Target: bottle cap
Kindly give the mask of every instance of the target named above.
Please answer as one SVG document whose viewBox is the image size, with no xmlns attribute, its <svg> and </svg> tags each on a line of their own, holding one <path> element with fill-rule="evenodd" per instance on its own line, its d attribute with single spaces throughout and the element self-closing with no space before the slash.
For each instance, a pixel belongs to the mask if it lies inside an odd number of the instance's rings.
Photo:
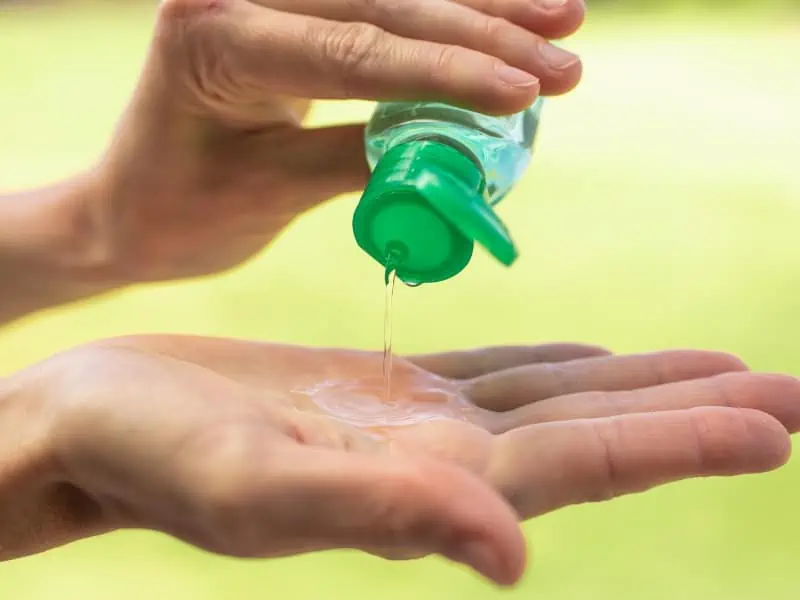
<svg viewBox="0 0 800 600">
<path fill-rule="evenodd" d="M 401 280 L 410 284 L 433 283 L 451 278 L 465 268 L 471 258 L 475 240 L 483 246 L 504 265 L 511 265 L 517 257 L 517 251 L 505 227 L 484 199 L 485 178 L 480 167 L 464 153 L 446 144 L 432 141 L 417 141 L 400 145 L 392 149 L 379 161 L 356 209 L 353 220 L 353 230 L 358 245 L 384 267 L 394 269 Z"/>
</svg>

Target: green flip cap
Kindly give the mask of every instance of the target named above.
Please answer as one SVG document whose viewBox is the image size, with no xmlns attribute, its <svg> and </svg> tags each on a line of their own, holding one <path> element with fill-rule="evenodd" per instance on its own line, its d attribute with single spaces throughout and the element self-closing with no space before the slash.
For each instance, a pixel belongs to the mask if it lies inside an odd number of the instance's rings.
<svg viewBox="0 0 800 600">
<path fill-rule="evenodd" d="M 410 284 L 433 283 L 451 278 L 464 269 L 471 259 L 475 240 L 481 244 L 501 263 L 509 267 L 517 257 L 517 250 L 505 227 L 484 199 L 485 178 L 480 168 L 465 154 L 446 144 L 430 141 L 417 141 L 400 145 L 390 150 L 378 163 L 354 213 L 353 230 L 358 245 L 384 267 L 390 262 L 400 280 Z"/>
</svg>

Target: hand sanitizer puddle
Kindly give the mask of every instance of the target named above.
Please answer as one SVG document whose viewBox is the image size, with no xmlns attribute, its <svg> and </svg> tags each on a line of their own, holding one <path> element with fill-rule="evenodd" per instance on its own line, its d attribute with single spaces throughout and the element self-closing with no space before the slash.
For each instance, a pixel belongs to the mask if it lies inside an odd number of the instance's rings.
<svg viewBox="0 0 800 600">
<path fill-rule="evenodd" d="M 386 399 L 383 377 L 370 379 L 346 380 L 336 380 L 326 381 L 307 388 L 299 388 L 293 391 L 308 397 L 317 409 L 336 419 L 361 428 L 370 429 L 406 426 L 433 420 L 467 420 L 465 413 L 471 408 L 468 402 L 459 396 L 450 388 L 432 386 L 411 388 L 401 394 L 397 394 L 390 400 Z"/>
</svg>

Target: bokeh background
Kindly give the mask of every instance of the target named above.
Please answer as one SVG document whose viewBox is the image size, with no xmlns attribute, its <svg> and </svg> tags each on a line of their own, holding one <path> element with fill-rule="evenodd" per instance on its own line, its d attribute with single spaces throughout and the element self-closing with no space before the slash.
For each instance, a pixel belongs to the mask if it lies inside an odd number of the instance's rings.
<svg viewBox="0 0 800 600">
<path fill-rule="evenodd" d="M 621 353 L 676 347 L 721 349 L 740 354 L 756 369 L 800 374 L 800 79 L 800 4 L 796 1 L 591 1 L 586 29 L 564 44 L 583 53 L 586 79 L 576 92 L 547 104 L 534 167 L 501 209 L 521 248 L 523 258 L 509 271 L 479 254 L 466 272 L 446 284 L 396 291 L 394 345 L 401 353 L 491 344 L 570 340 L 604 344 Z M 800 597 L 800 465 L 796 460 L 778 473 L 728 480 L 690 481 L 605 504 L 569 508 L 527 524 L 532 554 L 531 569 L 519 589 L 500 593 L 466 570 L 433 558 L 399 565 L 352 553 L 335 553 L 266 562 L 248 562 L 212 557 L 162 536 L 144 533 L 115 534 L 0 566 L 1 600 L 214 600 L 247 598 L 429 600 L 507 597 L 550 599 L 790 600 Z M 140 288 L 26 320 L 0 332 L 0 375 L 63 349 L 96 338 L 135 332 L 183 332 L 378 349 L 382 346 L 383 291 L 381 270 L 357 249 L 349 229 L 355 196 L 336 200 L 299 220 L 263 256 L 232 273 L 203 280 Z M 154 2 L 17 2 L 0 2 L 0 188 L 12 189 L 44 183 L 82 169 L 102 151 L 136 78 L 154 16 Z M 318 104 L 311 120 L 318 124 L 367 118 L 370 104 L 351 102 Z"/>
</svg>

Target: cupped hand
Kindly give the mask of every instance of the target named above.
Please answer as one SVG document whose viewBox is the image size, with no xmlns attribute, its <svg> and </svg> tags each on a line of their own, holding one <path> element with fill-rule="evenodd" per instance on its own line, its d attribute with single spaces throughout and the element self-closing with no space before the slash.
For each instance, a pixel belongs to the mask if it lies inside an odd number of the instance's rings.
<svg viewBox="0 0 800 600">
<path fill-rule="evenodd" d="M 89 205 L 81 227 L 93 232 L 94 242 L 84 244 L 88 255 L 86 277 L 127 283 L 204 275 L 232 267 L 262 250 L 296 215 L 328 198 L 363 187 L 367 176 L 362 125 L 309 129 L 301 125 L 312 98 L 442 100 L 494 113 L 508 113 L 525 108 L 540 94 L 561 94 L 576 86 L 582 71 L 577 57 L 547 42 L 575 31 L 584 19 L 584 1 L 485 0 L 161 0 L 153 39 L 137 88 L 108 151 L 96 170 L 95 201 Z"/>
<path fill-rule="evenodd" d="M 525 567 L 525 544 L 517 522 L 569 505 L 604 500 L 685 478 L 761 472 L 780 467 L 790 454 L 789 433 L 800 428 L 800 382 L 794 377 L 749 373 L 737 358 L 713 352 L 679 351 L 616 357 L 598 348 L 574 345 L 496 348 L 394 359 L 391 397 L 384 394 L 381 354 L 337 349 L 316 349 L 233 340 L 175 336 L 112 339 L 66 352 L 13 376 L 2 386 L 0 455 L 7 457 L 0 471 L 0 558 L 19 556 L 118 528 L 145 528 L 165 532 L 213 552 L 242 557 L 269 557 L 336 548 L 356 548 L 391 558 L 414 558 L 435 552 L 467 564 L 502 585 L 516 582 Z"/>
</svg>

